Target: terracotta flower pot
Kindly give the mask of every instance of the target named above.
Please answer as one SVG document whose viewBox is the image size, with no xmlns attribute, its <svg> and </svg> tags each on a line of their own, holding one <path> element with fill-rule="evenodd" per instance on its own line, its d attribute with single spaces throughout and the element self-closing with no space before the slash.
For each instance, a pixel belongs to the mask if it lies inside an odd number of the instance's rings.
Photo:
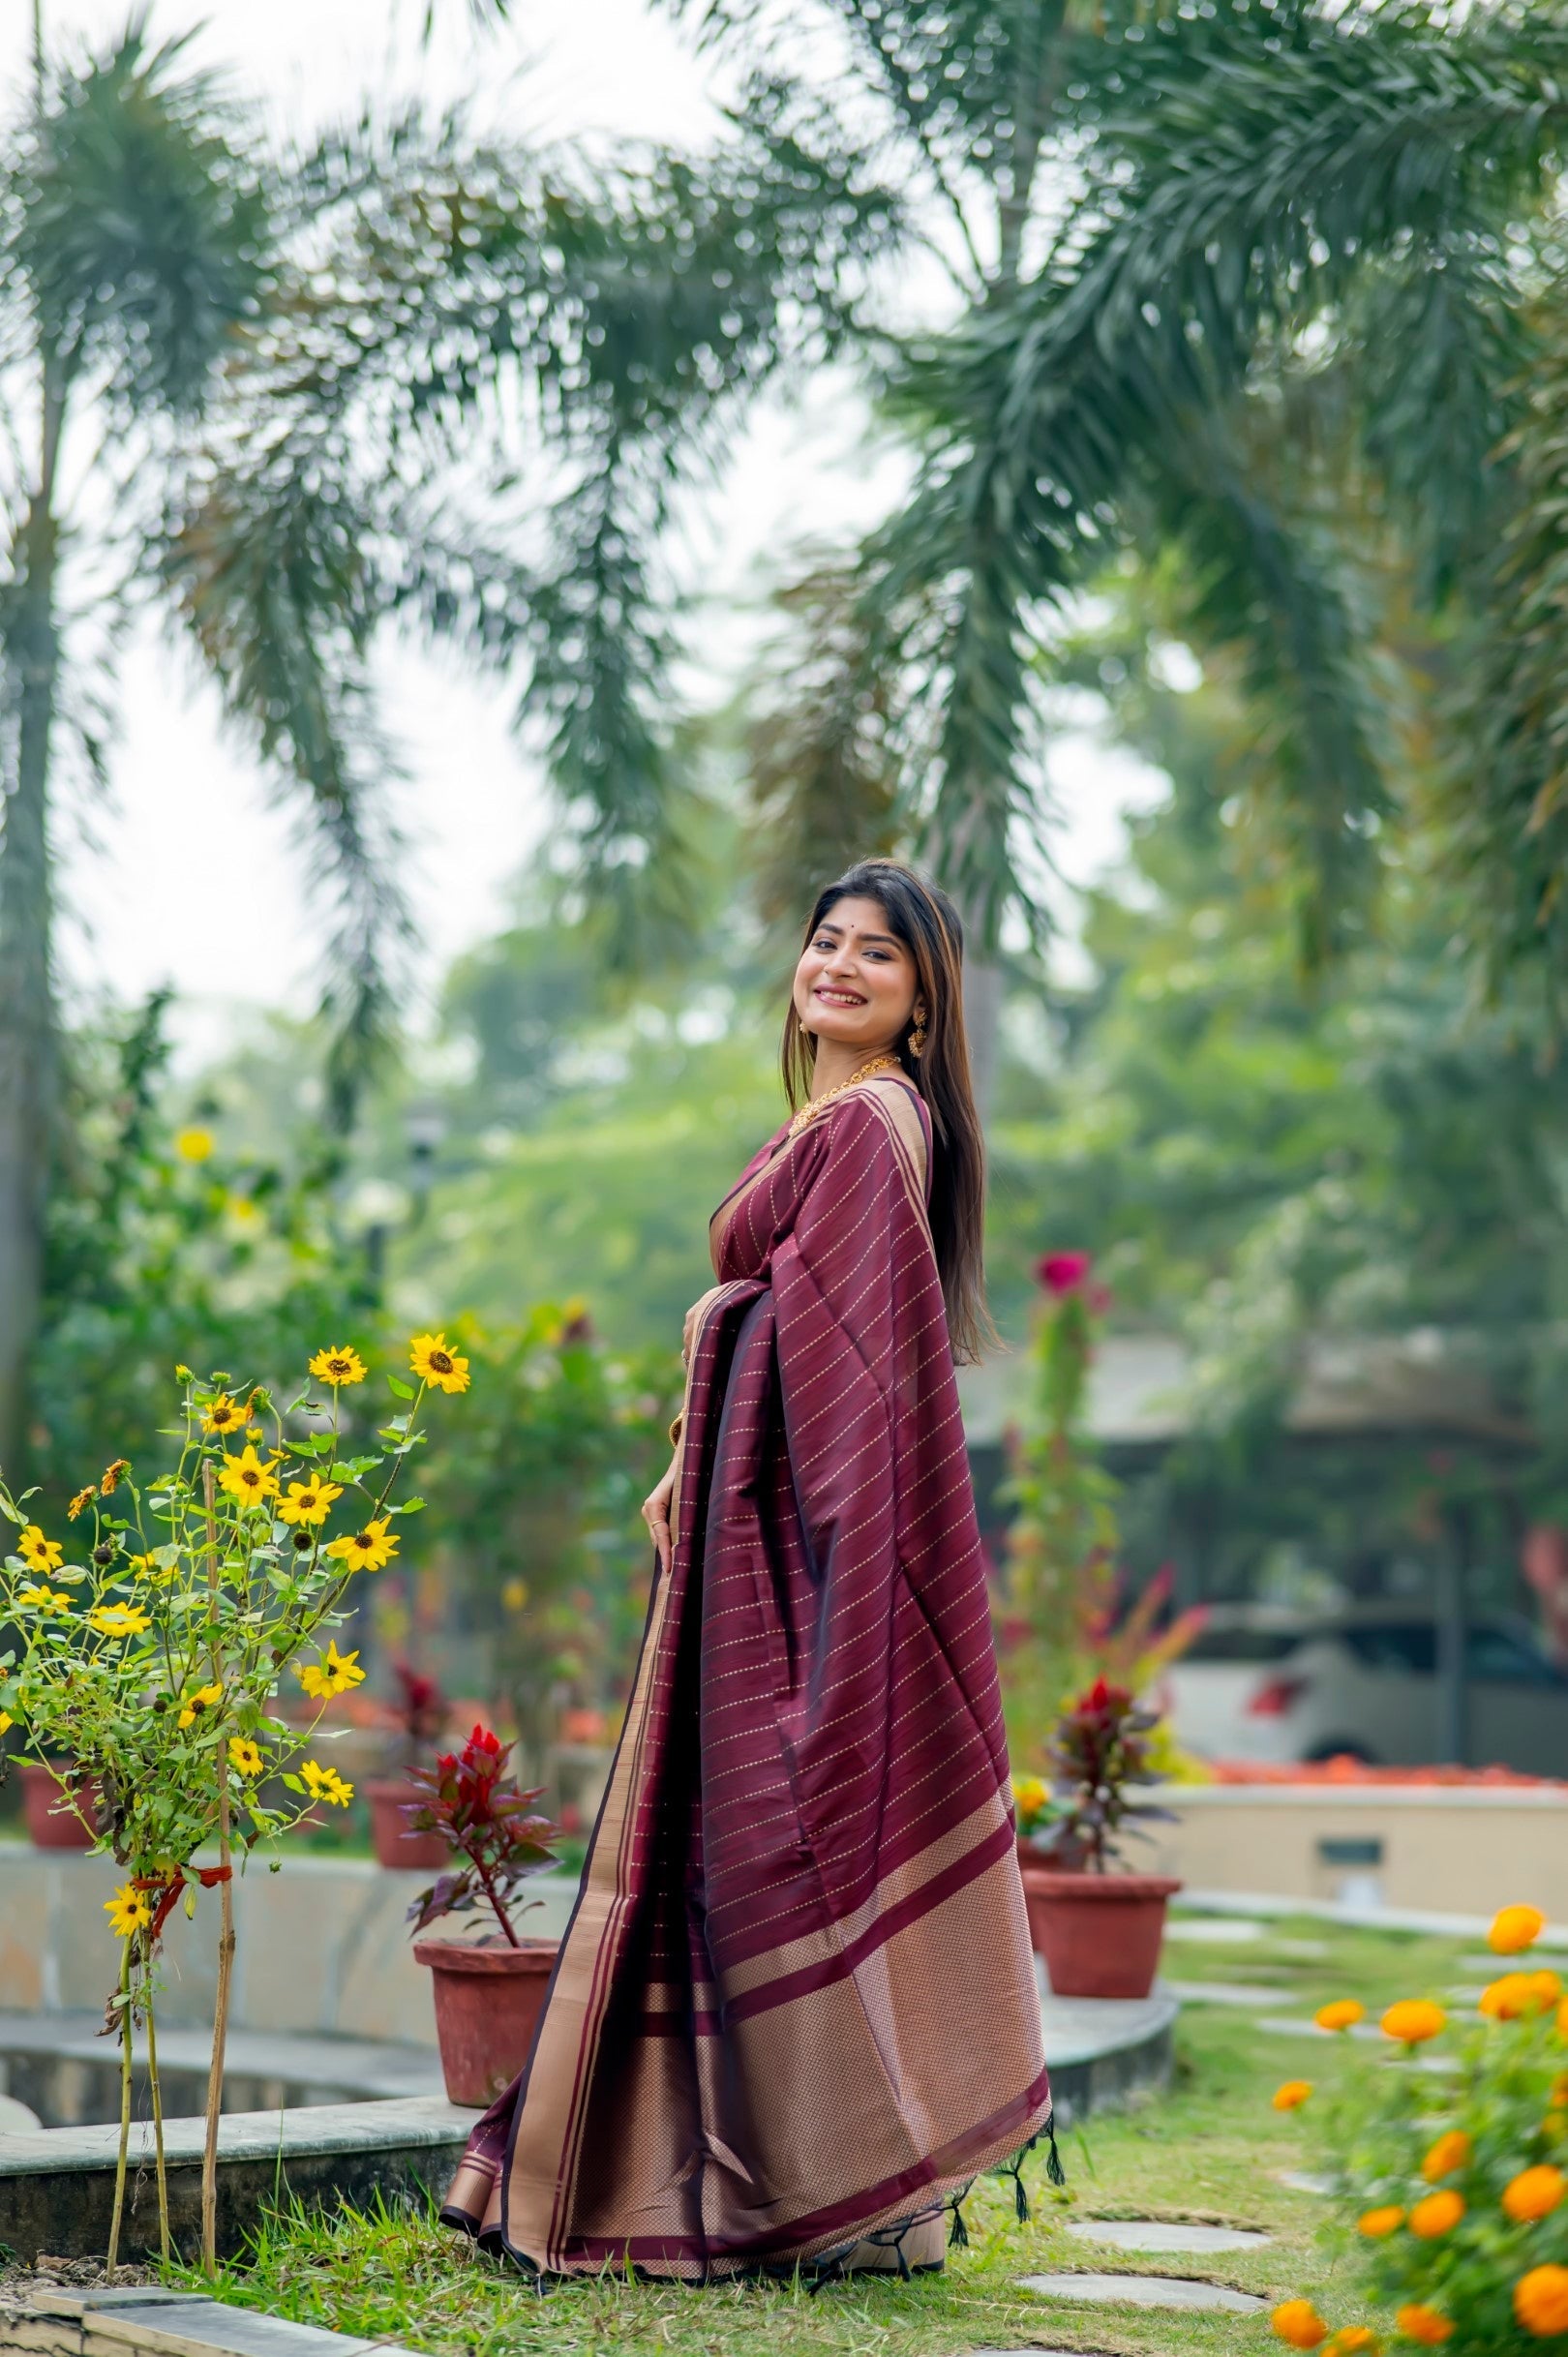
<svg viewBox="0 0 1568 2357">
<path fill-rule="evenodd" d="M 484 2107 L 512 2083 L 527 2063 L 560 1945 L 558 1941 L 525 1941 L 515 1949 L 501 1943 L 480 1945 L 427 1939 L 414 1942 L 414 1960 L 432 1968 L 437 2033 L 447 2098 L 456 2104 Z"/>
<path fill-rule="evenodd" d="M 1081 1841 L 1069 1841 L 1048 1852 L 1041 1849 L 1029 1837 L 1019 1835 L 1016 1844 L 1019 1868 L 1062 1874 L 1084 1871 L 1087 1864 L 1087 1849 Z"/>
<path fill-rule="evenodd" d="M 372 1841 L 377 1861 L 388 1868 L 438 1871 L 447 1865 L 452 1854 L 438 1833 L 411 1831 L 404 1808 L 425 1798 L 401 1779 L 368 1778 L 363 1788 L 370 1806 Z"/>
<path fill-rule="evenodd" d="M 1183 1886 L 1177 1879 L 1138 1874 L 1058 1873 L 1026 1866 L 1023 1877 L 1033 1946 L 1044 1960 L 1052 1991 L 1059 1996 L 1139 1999 L 1149 1996 L 1157 1971 L 1167 1901 Z"/>
<path fill-rule="evenodd" d="M 16 1763 L 21 1777 L 25 1821 L 31 1842 L 39 1848 L 84 1851 L 91 1848 L 95 1833 L 72 1806 L 68 1795 L 74 1791 L 88 1818 L 96 1817 L 97 1789 L 90 1781 L 73 1788 L 70 1769 L 22 1759 Z"/>
</svg>

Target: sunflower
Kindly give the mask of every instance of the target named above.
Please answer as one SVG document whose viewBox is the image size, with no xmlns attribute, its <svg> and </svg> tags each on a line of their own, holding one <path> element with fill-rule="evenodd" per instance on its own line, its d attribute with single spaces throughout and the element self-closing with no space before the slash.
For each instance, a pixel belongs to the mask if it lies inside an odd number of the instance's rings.
<svg viewBox="0 0 1568 2357">
<path fill-rule="evenodd" d="M 129 1883 L 116 1889 L 112 1897 L 102 1904 L 110 1917 L 110 1927 L 116 1937 L 127 1938 L 150 1925 L 152 1919 L 151 1905 L 146 1894 Z"/>
<path fill-rule="evenodd" d="M 170 1586 L 180 1573 L 178 1559 L 168 1565 L 163 1562 L 158 1553 L 151 1552 L 128 1557 L 128 1568 L 131 1574 L 156 1586 Z"/>
<path fill-rule="evenodd" d="M 239 1501 L 242 1507 L 262 1505 L 279 1492 L 279 1482 L 271 1468 L 276 1460 L 262 1464 L 254 1445 L 248 1444 L 240 1456 L 227 1462 L 219 1479 L 220 1488 Z"/>
<path fill-rule="evenodd" d="M 313 1699 L 325 1700 L 348 1690 L 363 1681 L 365 1674 L 358 1666 L 358 1650 L 340 1656 L 334 1641 L 329 1641 L 327 1655 L 323 1661 L 308 1665 L 297 1672 L 303 1690 Z"/>
<path fill-rule="evenodd" d="M 0 1736 L 4 1735 L 15 1722 L 13 1715 L 3 1709 L 0 1709 Z"/>
<path fill-rule="evenodd" d="M 389 1531 L 388 1518 L 372 1519 L 360 1531 L 340 1537 L 324 1550 L 328 1556 L 343 1561 L 347 1569 L 374 1571 L 382 1569 L 399 1548 L 398 1535 Z"/>
<path fill-rule="evenodd" d="M 17 1608 L 37 1610 L 53 1615 L 68 1614 L 72 1609 L 72 1600 L 67 1593 L 52 1590 L 45 1584 L 30 1584 L 18 1591 L 15 1600 Z"/>
<path fill-rule="evenodd" d="M 101 1477 L 99 1488 L 102 1496 L 108 1496 L 114 1494 L 122 1477 L 131 1470 L 131 1461 L 119 1458 L 110 1463 Z"/>
<path fill-rule="evenodd" d="M 468 1360 L 447 1346 L 444 1333 L 418 1335 L 410 1340 L 409 1362 L 412 1370 L 425 1383 L 448 1393 L 463 1393 L 469 1385 Z"/>
<path fill-rule="evenodd" d="M 313 1800 L 324 1800 L 333 1805 L 347 1807 L 353 1795 L 354 1786 L 344 1781 L 335 1769 L 323 1767 L 313 1759 L 302 1763 L 300 1773 Z"/>
<path fill-rule="evenodd" d="M 200 1714 L 222 1703 L 224 1696 L 222 1683 L 211 1683 L 201 1686 L 186 1698 L 178 1718 L 178 1724 L 181 1730 L 190 1728 Z"/>
<path fill-rule="evenodd" d="M 173 1142 L 175 1153 L 180 1160 L 196 1165 L 209 1159 L 214 1151 L 215 1141 L 212 1132 L 204 1127 L 193 1125 L 181 1129 L 175 1135 Z"/>
<path fill-rule="evenodd" d="M 226 1392 L 220 1392 L 202 1411 L 201 1428 L 204 1433 L 221 1434 L 235 1431 L 245 1423 L 249 1410 Z"/>
<path fill-rule="evenodd" d="M 125 1639 L 144 1633 L 152 1624 L 151 1617 L 137 1607 L 123 1602 L 96 1606 L 87 1616 L 88 1626 L 98 1633 L 107 1637 Z"/>
<path fill-rule="evenodd" d="M 309 1362 L 309 1372 L 318 1379 L 334 1387 L 356 1384 L 367 1379 L 367 1369 L 352 1346 L 341 1345 L 321 1348 Z"/>
<path fill-rule="evenodd" d="M 253 1778 L 260 1774 L 263 1767 L 263 1758 L 259 1747 L 253 1741 L 244 1738 L 234 1737 L 229 1739 L 227 1748 L 229 1761 L 242 1777 Z"/>
<path fill-rule="evenodd" d="M 68 1506 L 68 1519 L 74 1521 L 98 1495 L 96 1483 L 87 1486 L 73 1496 Z"/>
<path fill-rule="evenodd" d="M 60 1543 L 47 1539 L 39 1526 L 32 1524 L 24 1527 L 17 1543 L 20 1556 L 29 1569 L 39 1573 L 49 1573 L 59 1568 L 63 1559 L 63 1548 Z"/>
<path fill-rule="evenodd" d="M 317 1527 L 325 1519 L 332 1505 L 342 1494 L 342 1487 L 327 1480 L 314 1469 L 303 1482 L 289 1482 L 286 1497 L 280 1502 L 277 1510 L 281 1519 L 287 1524 Z"/>
</svg>

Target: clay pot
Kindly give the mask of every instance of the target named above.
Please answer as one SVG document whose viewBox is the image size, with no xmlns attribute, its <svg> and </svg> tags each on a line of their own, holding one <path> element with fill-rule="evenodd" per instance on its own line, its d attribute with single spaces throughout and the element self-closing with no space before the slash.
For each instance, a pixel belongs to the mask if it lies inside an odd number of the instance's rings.
<svg viewBox="0 0 1568 2357">
<path fill-rule="evenodd" d="M 398 1869 L 439 1871 L 448 1865 L 452 1853 L 438 1833 L 411 1831 L 404 1808 L 426 1798 L 400 1779 L 369 1778 L 363 1787 L 370 1808 L 372 1842 L 376 1857 L 383 1866 Z"/>
<path fill-rule="evenodd" d="M 75 1787 L 70 1768 L 22 1759 L 16 1763 L 22 1785 L 25 1824 L 33 1845 L 43 1849 L 88 1851 L 95 1835 L 71 1805 L 66 1794 L 74 1790 L 88 1818 L 96 1817 L 98 1794 L 90 1781 Z"/>
<path fill-rule="evenodd" d="M 515 2079 L 528 2062 L 560 1945 L 559 1941 L 525 1941 L 515 1949 L 502 1943 L 476 1945 L 428 1939 L 414 1942 L 414 1961 L 432 1967 L 437 2036 L 448 2100 L 456 2104 L 485 2107 Z"/>
<path fill-rule="evenodd" d="M 1086 1870 L 1088 1859 L 1087 1846 L 1081 1840 L 1070 1840 L 1050 1851 L 1041 1850 L 1031 1838 L 1019 1836 L 1015 1845 L 1020 1868 L 1056 1873 L 1073 1873 Z"/>
<path fill-rule="evenodd" d="M 1044 1960 L 1052 1991 L 1056 1996 L 1129 1999 L 1147 1998 L 1157 1972 L 1167 1900 L 1183 1887 L 1178 1879 L 1137 1874 L 1057 1873 L 1027 1866 L 1023 1878 L 1033 1946 Z"/>
</svg>

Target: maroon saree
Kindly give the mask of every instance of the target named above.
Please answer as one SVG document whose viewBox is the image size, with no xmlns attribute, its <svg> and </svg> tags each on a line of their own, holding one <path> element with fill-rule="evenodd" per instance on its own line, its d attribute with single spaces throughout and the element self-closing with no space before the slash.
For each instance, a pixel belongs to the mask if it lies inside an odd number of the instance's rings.
<svg viewBox="0 0 1568 2357">
<path fill-rule="evenodd" d="M 590 2271 L 608 2262 L 691 2280 L 843 2257 L 871 2236 L 896 2258 L 940 2254 L 942 2207 L 980 2170 L 1006 2162 L 1049 2121 L 1039 2000 L 1018 1872 L 988 1602 L 944 1310 L 925 1210 L 929 1118 L 916 1094 L 890 1076 L 847 1091 L 795 1139 L 775 1135 L 714 1215 L 709 1238 L 718 1283 L 698 1307 L 678 1448 L 672 1569 L 656 1581 L 638 1674 L 574 1914 L 528 2070 L 478 2123 L 441 2215 L 541 2273 Z"/>
</svg>

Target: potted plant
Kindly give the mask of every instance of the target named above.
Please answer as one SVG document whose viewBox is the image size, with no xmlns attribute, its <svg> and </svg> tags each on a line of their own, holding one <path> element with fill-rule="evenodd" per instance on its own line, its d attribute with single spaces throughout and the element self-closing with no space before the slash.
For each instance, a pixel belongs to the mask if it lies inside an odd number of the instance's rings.
<svg viewBox="0 0 1568 2357">
<path fill-rule="evenodd" d="M 1059 1996 L 1144 1998 L 1153 1986 L 1168 1899 L 1182 1885 L 1171 1878 L 1110 1870 L 1123 1828 L 1172 1818 L 1168 1810 L 1131 1798 L 1131 1788 L 1159 1781 L 1149 1743 L 1159 1714 L 1140 1707 L 1131 1692 L 1101 1677 L 1062 1713 L 1046 1754 L 1058 1787 L 1051 1834 L 1056 1843 L 1080 1847 L 1083 1866 L 1076 1872 L 1028 1864 L 1023 1876 L 1034 1945 L 1044 1959 L 1052 1989 Z"/>
<path fill-rule="evenodd" d="M 1047 1868 L 1060 1873 L 1081 1871 L 1086 1863 L 1086 1848 L 1080 1835 L 1070 1827 L 1068 1804 L 1057 1797 L 1045 1780 L 1036 1775 L 1012 1778 L 1017 1855 L 1021 1870 Z"/>
<path fill-rule="evenodd" d="M 422 1805 L 419 1788 L 409 1781 L 408 1772 L 437 1742 L 446 1727 L 447 1701 L 436 1679 L 415 1670 L 407 1661 L 398 1660 L 393 1665 L 401 1695 L 390 1710 L 402 1737 L 398 1774 L 366 1779 L 365 1790 L 370 1808 L 373 1845 L 377 1860 L 385 1867 L 401 1870 L 437 1870 L 447 1861 L 447 1845 L 439 1833 L 413 1830 L 411 1814 Z"/>
<path fill-rule="evenodd" d="M 96 1837 L 97 1788 L 90 1779 L 74 1773 L 69 1762 L 20 1759 L 15 1763 L 22 1792 L 24 1820 L 31 1844 L 42 1849 L 86 1851 L 93 1847 Z"/>
<path fill-rule="evenodd" d="M 513 2082 L 528 2061 L 559 1949 L 558 1940 L 521 1940 L 514 1926 L 516 1889 L 523 1881 L 556 1862 L 557 1827 L 529 1811 L 540 1791 L 522 1792 L 505 1770 L 512 1747 L 477 1724 L 460 1754 L 443 1754 L 431 1768 L 409 1770 L 408 1781 L 425 1797 L 410 1820 L 415 1831 L 437 1836 L 453 1868 L 416 1898 L 408 1913 L 416 1932 L 448 1916 L 484 1911 L 495 1927 L 474 1943 L 441 1939 L 415 1940 L 414 1957 L 432 1970 L 438 2042 L 449 2101 L 483 2107 Z"/>
</svg>

